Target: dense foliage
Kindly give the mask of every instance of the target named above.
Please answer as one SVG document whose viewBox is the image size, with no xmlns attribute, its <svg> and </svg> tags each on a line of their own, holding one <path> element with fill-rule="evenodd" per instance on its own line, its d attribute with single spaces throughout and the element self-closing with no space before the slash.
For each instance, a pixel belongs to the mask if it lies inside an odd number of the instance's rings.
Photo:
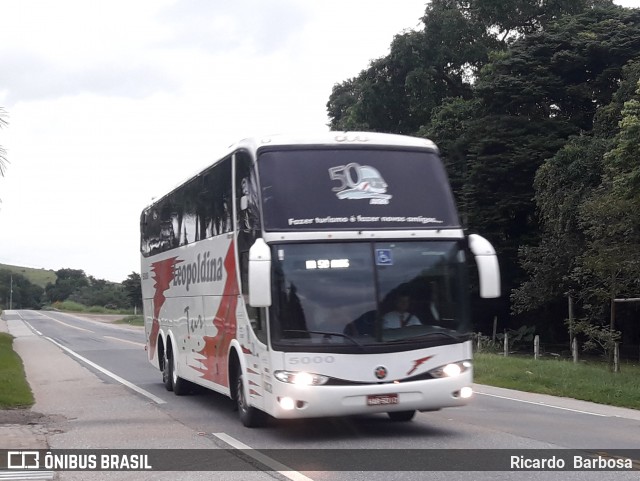
<svg viewBox="0 0 640 481">
<path fill-rule="evenodd" d="M 616 6 L 609 0 L 559 1 L 517 0 L 433 0 L 426 8 L 422 29 L 396 35 L 387 56 L 374 61 L 356 77 L 336 85 L 327 104 L 331 128 L 375 130 L 428 137 L 439 144 L 466 228 L 487 236 L 499 251 L 505 295 L 502 310 L 493 305 L 476 319 L 480 325 L 499 312 L 502 325 L 534 324 L 547 339 L 566 340 L 567 295 L 575 300 L 576 316 L 591 323 L 623 330 L 623 342 L 639 343 L 640 331 L 637 321 L 638 303 L 617 307 L 613 298 L 640 297 L 640 88 L 640 11 Z"/>
<path fill-rule="evenodd" d="M 7 269 L 0 269 L 0 304 L 9 307 L 10 304 L 15 307 L 21 306 L 28 307 L 39 308 L 41 304 L 42 300 L 43 291 L 42 287 L 35 285 L 24 276 L 20 274 L 14 273 Z"/>
</svg>

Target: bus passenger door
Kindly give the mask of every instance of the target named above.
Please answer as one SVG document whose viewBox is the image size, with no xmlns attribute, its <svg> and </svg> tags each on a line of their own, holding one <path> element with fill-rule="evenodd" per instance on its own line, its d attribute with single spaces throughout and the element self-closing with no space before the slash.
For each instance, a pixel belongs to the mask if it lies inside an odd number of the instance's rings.
<svg viewBox="0 0 640 481">
<path fill-rule="evenodd" d="M 235 168 L 235 217 L 236 243 L 240 289 L 240 294 L 238 299 L 236 317 L 238 321 L 238 340 L 241 344 L 246 366 L 245 376 L 247 380 L 250 399 L 253 406 L 263 409 L 265 404 L 265 378 L 270 372 L 268 364 L 267 347 L 266 314 L 264 309 L 248 306 L 248 263 L 250 247 L 261 234 L 258 200 L 257 184 L 250 155 L 242 150 L 234 154 Z"/>
</svg>

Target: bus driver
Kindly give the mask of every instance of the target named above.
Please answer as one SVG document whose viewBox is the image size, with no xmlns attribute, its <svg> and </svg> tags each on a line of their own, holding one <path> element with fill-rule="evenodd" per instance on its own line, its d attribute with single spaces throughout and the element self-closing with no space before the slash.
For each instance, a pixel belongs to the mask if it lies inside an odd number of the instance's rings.
<svg viewBox="0 0 640 481">
<path fill-rule="evenodd" d="M 383 329 L 394 329 L 409 326 L 420 325 L 422 324 L 419 318 L 415 315 L 409 312 L 410 300 L 409 296 L 405 294 L 401 294 L 396 298 L 395 305 L 395 310 L 389 312 L 383 316 Z"/>
</svg>

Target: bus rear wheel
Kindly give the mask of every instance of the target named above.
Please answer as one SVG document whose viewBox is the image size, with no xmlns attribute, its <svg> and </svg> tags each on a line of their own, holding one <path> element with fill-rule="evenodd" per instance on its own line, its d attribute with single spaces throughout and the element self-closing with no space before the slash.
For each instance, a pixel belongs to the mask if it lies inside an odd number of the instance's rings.
<svg viewBox="0 0 640 481">
<path fill-rule="evenodd" d="M 173 381 L 172 364 L 172 360 L 168 357 L 166 349 L 163 356 L 163 367 L 162 371 L 163 383 L 167 391 L 173 391 Z"/>
<path fill-rule="evenodd" d="M 163 382 L 167 391 L 173 391 L 175 395 L 181 396 L 187 394 L 190 389 L 189 382 L 178 376 L 176 364 L 177 362 L 172 353 L 165 352 L 163 371 Z"/>
<path fill-rule="evenodd" d="M 413 419 L 415 415 L 416 411 L 414 410 L 410 410 L 408 411 L 404 411 L 388 412 L 387 414 L 392 421 L 397 422 L 407 422 Z"/>
<path fill-rule="evenodd" d="M 263 425 L 265 420 L 264 413 L 256 408 L 249 405 L 247 396 L 244 385 L 242 373 L 238 373 L 236 381 L 236 401 L 240 420 L 245 427 L 258 427 Z"/>
<path fill-rule="evenodd" d="M 189 382 L 185 380 L 178 376 L 177 367 L 177 361 L 173 355 L 170 360 L 173 389 L 174 394 L 180 396 L 184 395 L 188 393 L 190 389 Z"/>
</svg>

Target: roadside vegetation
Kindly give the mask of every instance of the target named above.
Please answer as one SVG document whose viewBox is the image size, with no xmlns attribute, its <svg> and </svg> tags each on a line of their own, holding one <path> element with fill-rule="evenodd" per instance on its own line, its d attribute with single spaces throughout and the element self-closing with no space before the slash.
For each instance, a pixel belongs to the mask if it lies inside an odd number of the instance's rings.
<svg viewBox="0 0 640 481">
<path fill-rule="evenodd" d="M 125 324 L 135 326 L 144 326 L 144 319 L 142 315 L 135 315 L 131 316 L 127 316 L 122 319 L 115 321 L 116 324 Z"/>
<path fill-rule="evenodd" d="M 112 308 L 101 306 L 89 306 L 73 301 L 54 302 L 50 307 L 51 309 L 68 312 L 98 314 L 109 314 L 118 315 L 116 314 L 126 315 L 133 314 L 133 309 L 124 309 Z M 47 309 L 46 305 L 44 309 Z"/>
<path fill-rule="evenodd" d="M 21 359 L 13 350 L 13 338 L 10 334 L 0 332 L 0 409 L 27 407 L 33 405 L 34 401 L 33 395 L 25 376 L 23 365 Z"/>
<path fill-rule="evenodd" d="M 474 379 L 476 383 L 518 390 L 571 398 L 615 406 L 640 409 L 640 365 L 629 363 L 622 365 L 621 372 L 611 375 L 607 362 L 591 361 L 582 361 L 576 364 L 569 360 L 547 359 L 536 360 L 531 357 L 513 356 L 505 357 L 499 354 L 483 353 L 475 353 L 474 358 Z"/>
<path fill-rule="evenodd" d="M 117 324 L 125 324 L 135 326 L 144 326 L 144 319 L 142 315 L 135 314 L 135 309 L 111 309 L 100 306 L 88 306 L 72 301 L 55 302 L 50 308 L 59 311 L 84 314 L 113 315 L 122 315 L 122 318 L 112 321 Z"/>
<path fill-rule="evenodd" d="M 66 268 L 52 271 L 0 264 L 0 308 L 27 309 L 41 309 L 51 306 L 58 309 L 79 312 L 104 313 L 134 313 L 134 307 L 142 305 L 140 276 L 136 273 L 132 273 L 120 283 L 95 278 L 87 275 L 82 270 Z"/>
</svg>

